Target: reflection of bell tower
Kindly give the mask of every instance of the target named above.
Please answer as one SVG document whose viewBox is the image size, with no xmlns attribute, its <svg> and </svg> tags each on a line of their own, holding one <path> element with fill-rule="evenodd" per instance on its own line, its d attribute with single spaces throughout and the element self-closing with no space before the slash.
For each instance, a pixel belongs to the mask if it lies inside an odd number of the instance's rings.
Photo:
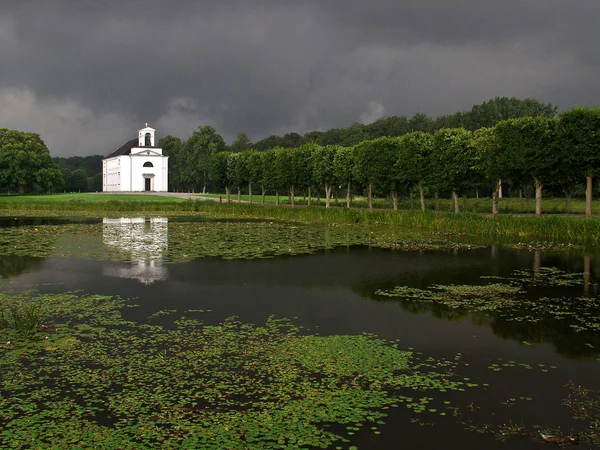
<svg viewBox="0 0 600 450">
<path fill-rule="evenodd" d="M 138 147 L 155 147 L 155 129 L 149 127 L 146 121 L 146 126 L 138 131 Z"/>
</svg>

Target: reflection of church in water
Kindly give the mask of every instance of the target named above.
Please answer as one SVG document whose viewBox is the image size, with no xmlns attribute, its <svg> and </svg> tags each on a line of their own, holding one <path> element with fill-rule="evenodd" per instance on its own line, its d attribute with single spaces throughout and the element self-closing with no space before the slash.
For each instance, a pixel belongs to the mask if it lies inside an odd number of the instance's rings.
<svg viewBox="0 0 600 450">
<path fill-rule="evenodd" d="M 125 278 L 135 279 L 144 284 L 151 284 L 168 278 L 168 268 L 162 264 L 162 254 L 168 247 L 168 218 L 121 218 L 115 219 L 103 218 L 103 244 L 116 248 L 125 253 L 131 258 L 131 264 L 126 266 L 108 266 L 103 271 L 104 275 Z"/>
</svg>

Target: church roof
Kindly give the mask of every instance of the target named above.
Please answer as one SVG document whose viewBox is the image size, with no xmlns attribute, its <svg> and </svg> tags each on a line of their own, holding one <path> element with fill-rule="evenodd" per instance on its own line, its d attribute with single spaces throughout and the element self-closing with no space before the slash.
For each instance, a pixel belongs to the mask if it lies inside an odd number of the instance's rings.
<svg viewBox="0 0 600 450">
<path fill-rule="evenodd" d="M 138 147 L 138 138 L 130 140 L 107 156 L 103 159 L 106 159 L 122 155 L 126 155 L 131 154 L 131 149 L 137 147 Z"/>
</svg>

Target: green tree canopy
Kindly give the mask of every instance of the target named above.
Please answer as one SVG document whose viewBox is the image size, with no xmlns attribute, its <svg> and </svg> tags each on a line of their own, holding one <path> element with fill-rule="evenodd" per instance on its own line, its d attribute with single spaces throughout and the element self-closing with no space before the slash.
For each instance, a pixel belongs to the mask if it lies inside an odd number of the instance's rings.
<svg viewBox="0 0 600 450">
<path fill-rule="evenodd" d="M 355 162 L 354 153 L 354 147 L 338 147 L 334 159 L 333 166 L 334 174 L 339 183 L 347 185 L 347 196 L 346 198 L 347 208 L 350 208 L 351 204 L 351 192 L 352 184 L 355 180 L 354 175 L 355 172 L 354 167 Z"/>
<path fill-rule="evenodd" d="M 373 209 L 372 200 L 373 191 L 381 193 L 391 193 L 395 187 L 396 180 L 394 176 L 394 166 L 396 162 L 399 149 L 399 143 L 397 138 L 378 138 L 378 139 L 362 142 L 355 147 L 354 154 L 355 159 L 354 174 L 356 180 L 368 188 L 369 205 L 369 209 Z"/>
<path fill-rule="evenodd" d="M 231 152 L 238 153 L 247 150 L 252 149 L 253 145 L 249 137 L 246 133 L 238 132 L 235 140 L 231 144 L 229 148 Z"/>
<path fill-rule="evenodd" d="M 518 119 L 511 119 L 500 122 L 495 126 L 495 131 L 505 164 L 510 174 L 516 178 L 532 177 L 535 182 L 536 190 L 536 215 L 542 215 L 542 190 L 545 181 L 549 181 L 558 162 L 557 156 L 552 150 L 552 143 L 557 123 L 556 119 L 541 117 L 523 117 Z"/>
<path fill-rule="evenodd" d="M 332 145 L 315 148 L 312 154 L 313 164 L 312 163 L 313 172 L 313 176 L 316 183 L 325 187 L 326 197 L 326 208 L 330 208 L 330 202 L 332 186 L 336 183 L 337 179 L 334 170 L 334 163 L 335 155 L 342 146 Z"/>
<path fill-rule="evenodd" d="M 53 191 L 63 186 L 64 182 L 61 171 L 51 157 L 47 147 L 38 134 L 6 129 L 0 129 L 0 185 L 9 190 L 17 190 L 21 193 L 30 192 L 44 192 Z"/>
<path fill-rule="evenodd" d="M 224 152 L 216 152 L 211 160 L 211 165 L 209 171 L 210 180 L 218 186 L 224 186 L 226 190 L 227 201 L 230 201 L 230 191 L 232 183 L 231 179 L 229 177 L 228 163 L 231 152 L 222 151 Z"/>
<path fill-rule="evenodd" d="M 399 183 L 407 189 L 411 189 L 417 186 L 419 187 L 421 203 L 421 209 L 425 212 L 424 193 L 424 187 L 427 183 L 428 178 L 431 176 L 431 155 L 433 143 L 432 135 L 421 131 L 416 131 L 405 135 L 400 138 L 399 152 L 395 167 Z"/>
<path fill-rule="evenodd" d="M 208 171 L 210 170 L 212 157 L 217 153 L 226 150 L 226 145 L 223 139 L 212 126 L 199 126 L 198 130 L 194 131 L 190 137 L 184 144 L 181 152 L 183 165 L 181 173 L 183 182 L 192 188 L 196 186 L 202 186 L 202 190 L 206 192 L 206 186 L 208 179 Z"/>
<path fill-rule="evenodd" d="M 184 186 L 184 180 L 182 177 L 182 172 L 185 166 L 182 155 L 183 141 L 179 138 L 171 135 L 167 135 L 159 140 L 158 146 L 163 149 L 163 154 L 169 157 L 168 163 L 169 169 L 169 174 L 168 183 L 171 191 L 180 191 Z"/>
<path fill-rule="evenodd" d="M 434 175 L 433 184 L 438 190 L 447 189 L 452 191 L 455 202 L 455 212 L 459 212 L 458 195 L 472 188 L 479 182 L 477 168 L 478 156 L 472 142 L 472 133 L 462 128 L 443 128 L 435 133 L 433 138 L 432 157 L 432 165 L 431 170 Z"/>
</svg>

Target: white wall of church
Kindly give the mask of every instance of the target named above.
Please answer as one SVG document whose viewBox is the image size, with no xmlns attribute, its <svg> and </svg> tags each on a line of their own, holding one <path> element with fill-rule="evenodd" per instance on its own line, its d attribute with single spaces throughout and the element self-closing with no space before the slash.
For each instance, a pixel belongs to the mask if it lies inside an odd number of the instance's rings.
<svg viewBox="0 0 600 450">
<path fill-rule="evenodd" d="M 168 192 L 168 157 L 162 155 L 162 149 L 154 147 L 155 143 L 155 129 L 147 127 L 138 131 L 138 142 L 141 146 L 131 148 L 130 153 L 103 160 L 103 191 L 139 192 L 143 191 Z M 150 136 L 150 146 L 146 147 L 145 137 L 148 132 Z"/>
<path fill-rule="evenodd" d="M 132 162 L 131 174 L 132 178 L 131 191 L 146 191 L 146 179 L 150 179 L 150 191 L 155 191 L 159 192 L 168 190 L 168 180 L 166 176 L 168 164 L 168 158 L 161 155 L 132 155 L 130 158 Z M 152 167 L 143 167 L 148 163 L 152 164 Z"/>
<path fill-rule="evenodd" d="M 121 174 L 122 168 L 120 162 L 120 158 L 116 157 L 118 158 L 113 158 L 103 161 L 103 191 L 118 191 L 122 190 Z"/>
<path fill-rule="evenodd" d="M 128 155 L 125 155 L 118 157 L 120 160 L 120 164 L 122 168 L 121 175 L 121 187 L 120 191 L 130 191 L 131 169 L 131 160 Z"/>
<path fill-rule="evenodd" d="M 103 161 L 103 191 L 129 191 L 134 192 L 147 191 L 164 192 L 168 191 L 168 157 L 160 155 L 141 155 L 123 155 Z M 150 180 L 150 185 L 147 190 L 146 179 Z M 152 164 L 152 167 L 143 167 L 148 163 Z"/>
</svg>

